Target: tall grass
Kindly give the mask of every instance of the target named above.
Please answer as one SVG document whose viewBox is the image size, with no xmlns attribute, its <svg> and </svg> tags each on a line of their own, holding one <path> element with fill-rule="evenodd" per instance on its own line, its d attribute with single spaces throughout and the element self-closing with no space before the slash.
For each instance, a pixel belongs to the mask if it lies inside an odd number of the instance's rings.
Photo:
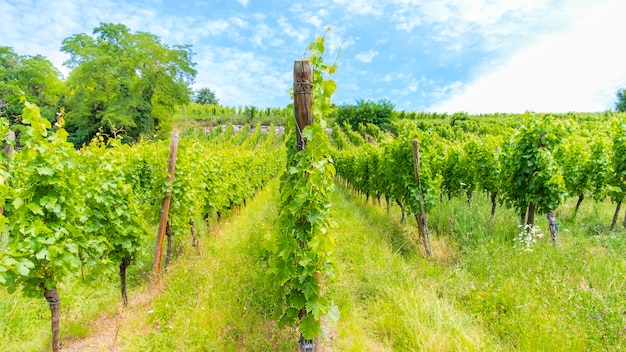
<svg viewBox="0 0 626 352">
<path fill-rule="evenodd" d="M 429 225 L 434 234 L 435 258 L 424 265 L 439 263 L 441 267 L 432 284 L 440 298 L 451 301 L 458 310 L 473 317 L 478 325 L 483 326 L 485 334 L 494 337 L 500 349 L 516 351 L 620 351 L 626 348 L 626 232 L 622 230 L 615 232 L 609 231 L 608 225 L 612 216 L 613 204 L 585 202 L 575 218 L 574 213 L 575 199 L 568 200 L 557 212 L 561 228 L 556 249 L 550 244 L 549 233 L 528 251 L 515 244 L 517 229 L 517 215 L 500 206 L 493 221 L 489 222 L 489 202 L 485 196 L 476 196 L 472 205 L 461 199 L 440 202 L 429 215 Z M 406 223 L 401 231 L 407 239 L 412 237 L 414 224 Z M 541 216 L 537 221 L 543 232 L 547 232 L 547 220 Z M 398 211 L 392 211 L 390 216 L 397 222 L 400 216 Z M 419 282 L 428 282 L 428 276 L 419 276 Z"/>
<path fill-rule="evenodd" d="M 204 232 L 198 254 L 187 246 L 185 253 L 169 269 L 164 279 L 165 288 L 142 313 L 128 323 L 128 328 L 119 334 L 126 351 L 289 351 L 295 349 L 297 334 L 291 329 L 279 330 L 272 317 L 273 309 L 269 292 L 264 284 L 266 261 L 261 243 L 266 232 L 276 230 L 273 220 L 277 213 L 277 184 L 276 179 L 240 212 L 212 229 L 209 236 Z"/>
<path fill-rule="evenodd" d="M 415 233 L 411 234 L 391 217 L 387 215 L 383 207 L 376 207 L 363 203 L 363 199 L 354 199 L 340 192 L 336 192 L 333 202 L 338 224 L 337 247 L 338 264 L 336 285 L 330 288 L 342 312 L 342 318 L 337 329 L 338 340 L 334 343 L 338 350 L 360 351 L 369 350 L 424 351 L 470 351 L 497 350 L 498 346 L 477 320 L 457 307 L 453 299 L 442 297 L 438 290 L 440 279 L 451 275 L 449 268 L 436 262 L 425 259 L 415 244 Z"/>
</svg>

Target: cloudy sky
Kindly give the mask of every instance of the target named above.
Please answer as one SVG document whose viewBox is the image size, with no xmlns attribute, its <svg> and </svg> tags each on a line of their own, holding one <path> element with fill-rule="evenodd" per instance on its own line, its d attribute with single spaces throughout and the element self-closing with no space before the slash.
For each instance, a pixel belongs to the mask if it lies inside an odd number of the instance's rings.
<svg viewBox="0 0 626 352">
<path fill-rule="evenodd" d="M 613 107 L 617 88 L 626 86 L 626 54 L 622 26 L 626 5 L 624 0 L 282 0 L 234 0 L 230 1 L 140 0 L 0 0 L 0 46 L 10 46 L 19 54 L 43 54 L 67 75 L 67 69 L 61 65 L 68 57 L 60 51 L 62 40 L 76 33 L 90 34 L 101 22 L 123 23 L 133 31 L 146 31 L 157 35 L 168 45 L 191 44 L 198 72 L 194 88 L 208 87 L 215 91 L 220 103 L 231 106 L 252 105 L 263 107 L 280 107 L 288 104 L 294 60 L 302 59 L 308 43 L 324 33 L 324 28 L 329 27 L 327 61 L 335 61 L 341 47 L 335 78 L 338 88 L 333 100 L 336 104 L 353 103 L 358 99 L 391 101 L 398 109 L 447 112 L 464 111 L 473 113 L 534 111 L 538 112 L 603 111 Z"/>
</svg>

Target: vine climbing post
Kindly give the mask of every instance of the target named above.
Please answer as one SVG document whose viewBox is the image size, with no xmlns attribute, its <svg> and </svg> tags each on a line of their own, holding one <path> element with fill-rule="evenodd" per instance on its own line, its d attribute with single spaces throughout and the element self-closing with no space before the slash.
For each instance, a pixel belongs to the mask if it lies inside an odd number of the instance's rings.
<svg viewBox="0 0 626 352">
<path fill-rule="evenodd" d="M 160 219 L 158 227 L 157 239 L 155 249 L 153 267 L 154 278 L 153 283 L 157 285 L 160 280 L 161 270 L 161 261 L 165 236 L 165 231 L 167 227 L 168 214 L 171 197 L 171 191 L 168 189 L 165 194 L 164 200 L 163 200 L 160 213 Z M 174 176 L 176 161 L 179 138 L 179 132 L 173 132 L 171 141 L 168 162 L 168 182 L 171 186 L 174 181 Z"/>
<path fill-rule="evenodd" d="M 339 310 L 324 292 L 324 283 L 334 277 L 334 255 L 335 241 L 333 229 L 337 226 L 332 217 L 332 204 L 330 199 L 334 184 L 335 168 L 331 157 L 328 140 L 324 127 L 324 117 L 329 115 L 332 110 L 330 98 L 336 87 L 335 82 L 326 78 L 334 72 L 336 66 L 324 64 L 322 56 L 325 50 L 323 37 L 317 39 L 307 49 L 312 53 L 307 61 L 296 61 L 294 65 L 294 119 L 289 121 L 289 128 L 297 133 L 287 133 L 287 157 L 286 170 L 281 177 L 278 217 L 279 231 L 268 235 L 264 245 L 270 253 L 268 257 L 268 281 L 275 292 L 276 314 L 279 328 L 289 326 L 296 327 L 301 335 L 296 345 L 296 351 L 322 351 L 321 339 L 324 335 L 323 324 L 333 325 L 339 318 Z"/>
<path fill-rule="evenodd" d="M 312 111 L 312 90 L 313 86 L 312 81 L 312 70 L 309 60 L 299 60 L 294 62 L 294 67 L 293 71 L 294 81 L 293 89 L 294 97 L 294 112 L 296 124 L 296 143 L 297 151 L 300 152 L 305 148 L 306 142 L 302 135 L 303 130 L 314 122 L 314 117 Z M 321 345 L 319 337 L 312 340 L 308 340 L 301 336 L 297 348 L 297 352 L 321 351 Z M 300 313 L 300 318 L 306 317 L 306 310 L 302 309 Z M 314 275 L 319 282 L 319 272 Z M 302 248 L 305 244 L 301 242 L 300 245 Z"/>
</svg>

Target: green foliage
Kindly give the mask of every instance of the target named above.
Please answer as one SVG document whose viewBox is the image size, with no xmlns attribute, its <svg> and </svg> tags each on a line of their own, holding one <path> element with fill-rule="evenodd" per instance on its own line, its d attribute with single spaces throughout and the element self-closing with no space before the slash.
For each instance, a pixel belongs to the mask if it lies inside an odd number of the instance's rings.
<svg viewBox="0 0 626 352">
<path fill-rule="evenodd" d="M 566 188 L 569 194 L 573 196 L 577 196 L 584 193 L 589 189 L 590 173 L 588 169 L 590 161 L 590 144 L 587 139 L 576 134 L 571 134 L 569 138 L 565 138 L 561 146 L 556 150 L 556 155 L 562 168 Z"/>
<path fill-rule="evenodd" d="M 359 123 L 365 125 L 370 123 L 375 125 L 384 130 L 389 130 L 391 126 L 391 121 L 395 115 L 393 103 L 387 100 L 380 100 L 379 102 L 367 101 L 362 99 L 358 99 L 356 105 L 344 105 L 337 107 L 335 114 L 337 123 L 342 124 L 346 123 L 350 125 L 352 129 L 357 130 Z"/>
<path fill-rule="evenodd" d="M 343 130 L 348 138 L 351 144 L 356 146 L 360 146 L 366 143 L 366 142 L 363 136 L 359 133 L 353 130 L 351 126 L 346 122 L 344 122 L 343 125 Z"/>
<path fill-rule="evenodd" d="M 119 139 L 109 139 L 106 143 L 101 135 L 97 137 L 89 146 L 81 150 L 80 167 L 83 175 L 82 180 L 81 195 L 85 201 L 84 219 L 84 231 L 91 241 L 99 240 L 106 245 L 104 258 L 90 257 L 81 258 L 85 264 L 95 268 L 95 276 L 103 272 L 116 273 L 119 266 L 123 260 L 132 261 L 146 250 L 148 242 L 147 227 L 141 215 L 141 204 L 131 183 L 127 176 L 129 166 L 119 160 L 128 160 L 133 152 L 129 146 L 123 146 Z"/>
<path fill-rule="evenodd" d="M 57 120 L 55 114 L 59 107 L 59 102 L 63 89 L 60 72 L 53 66 L 51 62 L 40 55 L 30 56 L 22 56 L 13 52 L 11 48 L 0 46 L 0 115 L 9 119 L 11 123 L 19 122 L 19 117 L 24 107 L 23 98 L 39 106 L 41 115 L 52 122 Z"/>
<path fill-rule="evenodd" d="M 213 91 L 209 88 L 201 88 L 194 93 L 193 100 L 194 103 L 202 104 L 204 105 L 208 104 L 213 105 L 218 105 L 219 107 L 219 102 L 217 98 L 216 97 L 215 92 Z"/>
<path fill-rule="evenodd" d="M 473 181 L 467 186 L 466 191 L 467 196 L 471 197 L 472 193 L 477 189 L 485 191 L 494 194 L 500 193 L 501 189 L 500 174 L 501 167 L 500 162 L 501 155 L 500 150 L 502 143 L 502 137 L 488 136 L 481 138 L 471 138 L 465 145 L 466 158 L 465 165 Z"/>
<path fill-rule="evenodd" d="M 140 143 L 134 146 L 123 145 L 119 139 L 106 139 L 100 135 L 88 146 L 77 152 L 67 140 L 67 133 L 58 123 L 53 133 L 50 122 L 41 117 L 38 107 L 26 101 L 21 123 L 13 126 L 19 132 L 21 148 L 10 161 L 4 153 L 0 153 L 0 206 L 4 207 L 0 217 L 3 232 L 0 238 L 0 282 L 11 294 L 19 289 L 27 296 L 36 296 L 80 275 L 83 281 L 109 276 L 139 257 L 143 257 L 148 248 L 146 221 L 155 220 L 159 213 L 160 204 L 167 189 L 173 194 L 170 217 L 173 230 L 178 234 L 188 231 L 189 221 L 214 212 L 223 212 L 241 205 L 277 174 L 284 157 L 284 149 L 272 149 L 272 144 L 265 145 L 263 149 L 238 151 L 229 145 L 217 146 L 198 140 L 186 140 L 181 143 L 175 183 L 166 182 L 166 168 L 168 147 L 166 143 Z M 0 123 L 0 133 L 3 142 L 8 142 L 9 125 L 5 118 Z"/>
<path fill-rule="evenodd" d="M 566 193 L 562 172 L 553 154 L 568 130 L 568 123 L 549 116 L 542 117 L 536 116 L 528 116 L 525 123 L 505 146 L 502 165 L 502 175 L 504 196 L 507 203 L 521 213 L 531 204 L 536 205 L 537 213 L 546 213 L 557 208 L 564 198 Z"/>
<path fill-rule="evenodd" d="M 454 196 L 459 196 L 468 185 L 472 185 L 474 181 L 471 177 L 471 174 L 467 164 L 468 159 L 465 155 L 464 148 L 465 146 L 461 144 L 455 144 L 449 146 L 446 150 L 445 158 L 442 161 L 438 167 L 442 177 L 441 192 L 447 195 L 448 199 Z"/>
<path fill-rule="evenodd" d="M 20 143 L 23 147 L 12 163 L 5 212 L 8 219 L 6 229 L 9 233 L 9 241 L 0 262 L 0 281 L 5 284 L 10 293 L 22 286 L 24 294 L 34 296 L 43 294 L 44 290 L 56 288 L 57 282 L 69 276 L 77 275 L 83 265 L 82 258 L 99 258 L 106 249 L 105 238 L 89 238 L 82 229 L 87 219 L 84 215 L 86 205 L 83 198 L 78 196 L 79 186 L 84 180 L 78 171 L 75 152 L 71 144 L 66 141 L 67 134 L 62 128 L 53 133 L 49 132 L 51 126 L 49 122 L 41 117 L 38 108 L 33 104 L 26 102 L 22 117 L 23 126 L 19 126 L 20 132 Z"/>
<path fill-rule="evenodd" d="M 190 103 L 178 107 L 174 116 L 174 125 L 179 126 L 183 126 L 183 129 L 189 126 L 195 126 L 200 123 L 213 126 L 217 125 L 255 123 L 260 123 L 265 126 L 273 123 L 280 126 L 284 126 L 287 119 L 292 118 L 293 112 L 293 108 L 286 107 L 282 108 L 268 108 L 264 109 L 252 106 L 242 107 L 232 107 L 207 104 Z"/>
<path fill-rule="evenodd" d="M 188 45 L 177 45 L 172 48 L 162 43 L 157 36 L 144 32 L 131 33 L 125 25 L 105 23 L 94 29 L 93 37 L 83 34 L 74 35 L 63 40 L 62 51 L 70 55 L 70 59 L 64 64 L 73 70 L 66 81 L 68 92 L 65 102 L 67 109 L 68 130 L 71 135 L 70 140 L 77 145 L 81 145 L 91 140 L 100 129 L 107 134 L 122 132 L 124 141 L 138 140 L 142 137 L 152 137 L 157 130 L 168 131 L 168 120 L 176 105 L 187 103 L 190 95 L 189 87 L 196 75 L 195 65 L 191 60 L 193 53 Z"/>
<path fill-rule="evenodd" d="M 339 125 L 335 124 L 332 127 L 331 138 L 331 142 L 335 148 L 337 148 L 340 150 L 344 149 L 350 146 L 351 144 L 348 139 L 345 132 L 342 129 Z"/>
<path fill-rule="evenodd" d="M 622 113 L 626 112 L 626 89 L 622 88 L 620 88 L 616 93 L 616 97 L 617 101 L 615 103 L 615 111 Z"/>
<path fill-rule="evenodd" d="M 602 136 L 598 137 L 592 145 L 592 149 L 589 161 L 589 167 L 591 190 L 594 200 L 601 201 L 606 197 L 608 180 L 609 180 L 611 172 L 611 149 L 612 145 L 611 140 Z"/>
<path fill-rule="evenodd" d="M 611 130 L 613 142 L 611 160 L 612 172 L 609 181 L 608 193 L 615 202 L 622 202 L 626 196 L 626 120 L 623 114 L 611 120 Z"/>
<path fill-rule="evenodd" d="M 376 146 L 369 144 L 335 153 L 334 157 L 337 167 L 337 173 L 358 191 L 370 196 L 384 196 L 389 199 L 400 202 L 408 210 L 414 213 L 420 212 L 419 205 L 420 186 L 423 194 L 426 212 L 432 206 L 439 193 L 441 180 L 433 166 L 436 162 L 437 140 L 429 137 L 416 129 L 412 123 L 406 123 L 401 126 L 398 138 L 385 140 Z M 416 184 L 414 172 L 412 140 L 416 138 L 420 141 L 420 175 L 421 185 Z"/>
<path fill-rule="evenodd" d="M 323 279 L 334 276 L 333 256 L 335 244 L 333 232 L 335 225 L 331 211 L 330 194 L 333 188 L 335 168 L 329 154 L 329 143 L 324 128 L 325 120 L 332 108 L 330 99 L 337 85 L 327 77 L 334 73 L 336 66 L 324 63 L 322 56 L 325 51 L 324 36 L 309 45 L 311 54 L 309 60 L 313 68 L 313 105 L 311 109 L 314 116 L 314 122 L 302 130 L 302 137 L 306 139 L 306 143 L 302 151 L 296 151 L 296 136 L 294 132 L 287 138 L 288 158 L 286 171 L 281 178 L 281 190 L 279 216 L 280 233 L 274 238 L 267 238 L 266 247 L 272 254 L 269 260 L 268 278 L 275 289 L 278 309 L 277 313 L 280 318 L 279 326 L 298 325 L 299 331 L 305 339 L 312 339 L 322 333 L 320 319 L 325 316 L 332 320 L 336 320 L 337 311 L 332 302 L 322 293 Z M 292 123 L 290 130 L 296 129 Z"/>
</svg>

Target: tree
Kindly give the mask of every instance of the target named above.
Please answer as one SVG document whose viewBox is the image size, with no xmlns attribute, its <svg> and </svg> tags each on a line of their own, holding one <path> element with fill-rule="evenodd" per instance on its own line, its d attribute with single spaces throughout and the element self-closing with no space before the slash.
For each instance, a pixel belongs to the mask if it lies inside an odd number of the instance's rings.
<svg viewBox="0 0 626 352">
<path fill-rule="evenodd" d="M 615 104 L 615 110 L 618 112 L 626 112 L 626 89 L 624 88 L 620 88 L 616 93 L 617 101 Z"/>
<path fill-rule="evenodd" d="M 124 141 L 137 140 L 144 136 L 152 136 L 156 131 L 167 131 L 169 117 L 174 106 L 189 102 L 190 90 L 189 86 L 196 76 L 195 64 L 191 59 L 193 55 L 189 45 L 176 45 L 171 48 L 161 42 L 159 37 L 146 32 L 131 32 L 125 25 L 105 23 L 94 29 L 93 37 L 85 34 L 77 34 L 65 39 L 61 49 L 70 55 L 70 59 L 63 64 L 73 70 L 67 80 L 68 91 L 65 102 L 67 109 L 67 128 L 71 135 L 69 139 L 77 145 L 89 142 L 100 129 L 105 133 L 115 134 L 122 130 Z"/>
<path fill-rule="evenodd" d="M 357 129 L 359 123 L 366 125 L 369 123 L 376 125 L 382 129 L 389 130 L 391 126 L 391 120 L 394 116 L 394 104 L 387 100 L 381 100 L 377 103 L 361 99 L 358 100 L 356 105 L 343 105 L 336 108 L 336 122 L 341 126 L 344 122 L 349 124 L 353 130 Z"/>
<path fill-rule="evenodd" d="M 9 47 L 0 47 L 0 116 L 7 117 L 12 124 L 18 121 L 24 106 L 22 98 L 39 106 L 41 110 L 41 115 L 50 121 L 55 121 L 60 98 L 63 90 L 63 83 L 60 78 L 61 74 L 50 61 L 40 55 L 30 56 L 20 56 Z"/>
<path fill-rule="evenodd" d="M 194 97 L 193 99 L 195 103 L 202 104 L 206 104 L 219 105 L 219 102 L 214 92 L 209 88 L 202 88 L 195 92 Z"/>
</svg>

